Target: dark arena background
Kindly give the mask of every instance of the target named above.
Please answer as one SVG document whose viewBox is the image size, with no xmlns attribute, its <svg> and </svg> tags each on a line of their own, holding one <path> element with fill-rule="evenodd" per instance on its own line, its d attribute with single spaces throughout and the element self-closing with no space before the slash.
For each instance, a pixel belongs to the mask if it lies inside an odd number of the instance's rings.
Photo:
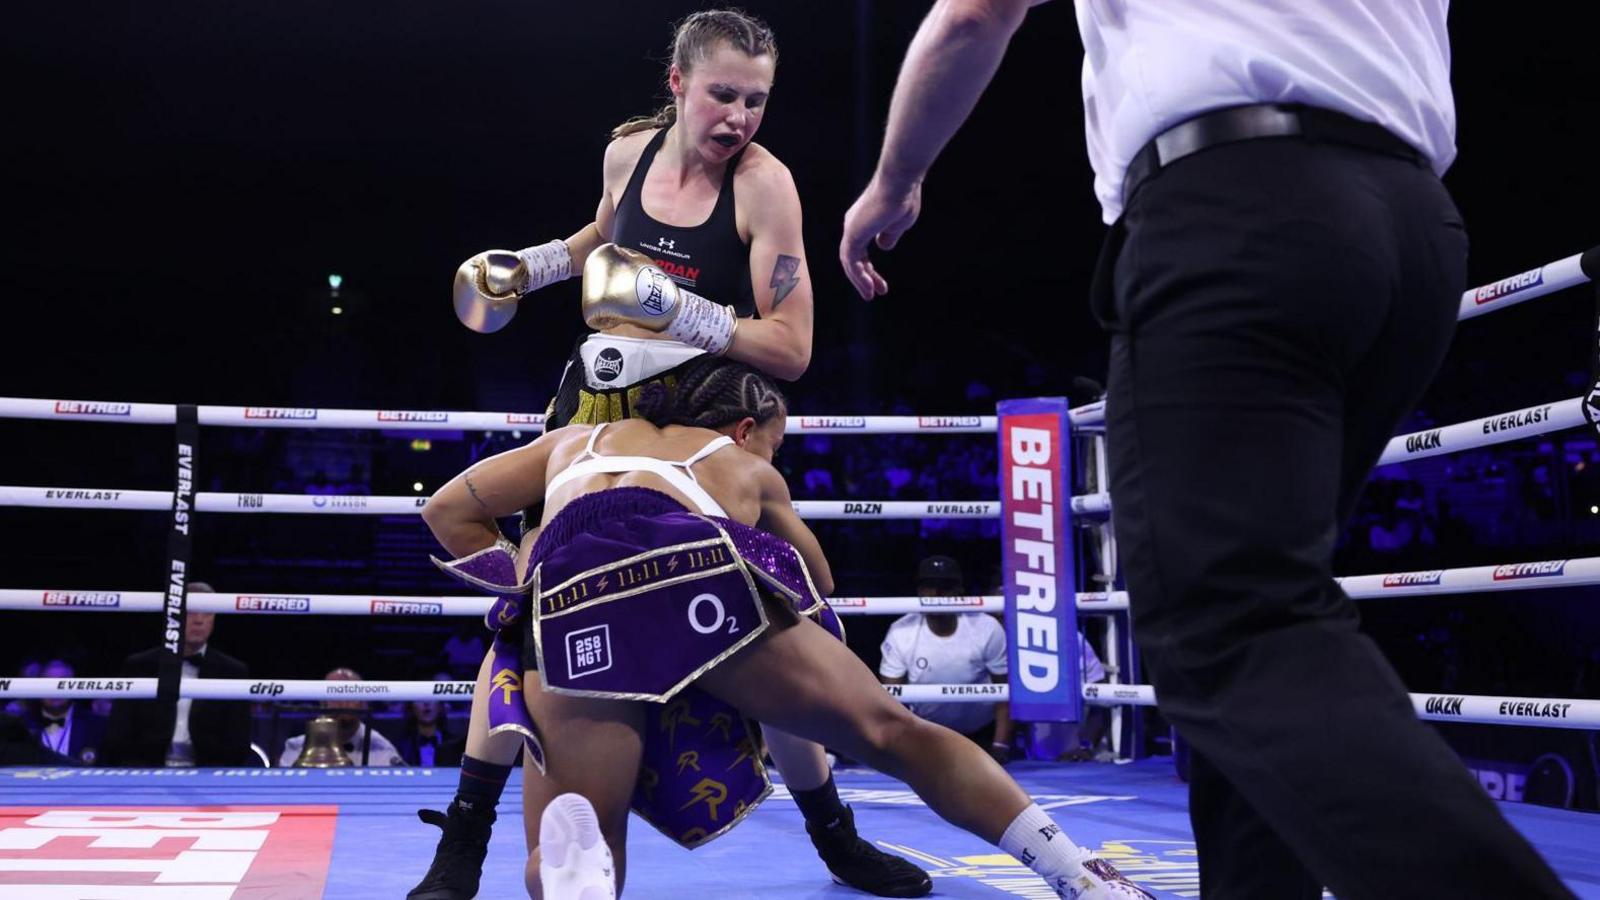
<svg viewBox="0 0 1600 900">
<path fill-rule="evenodd" d="M 446 293 L 457 264 L 480 249 L 520 247 L 572 234 L 593 217 L 609 128 L 660 105 L 671 22 L 699 7 L 685 2 L 55 3 L 10 10 L 1 37 L 9 87 L 0 189 L 9 222 L 0 277 L 7 315 L 0 397 L 264 407 L 543 412 L 582 324 L 576 279 L 532 295 L 504 331 L 477 335 L 456 322 Z M 878 258 L 893 291 L 870 304 L 858 301 L 836 261 L 842 216 L 873 168 L 897 68 L 926 3 L 743 3 L 773 26 L 782 58 L 759 141 L 790 167 L 804 204 L 807 260 L 815 292 L 816 344 L 809 371 L 787 389 L 794 415 L 993 415 L 1000 399 L 1064 395 L 1076 406 L 1098 399 L 1108 341 L 1086 308 L 1088 286 L 1103 234 L 1084 147 L 1079 43 L 1070 2 L 1033 9 L 981 104 L 928 176 L 923 217 L 894 252 Z M 1471 232 L 1471 285 L 1487 284 L 1600 245 L 1600 58 L 1587 5 L 1456 4 L 1450 13 L 1460 156 L 1445 178 Z M 1355 576 L 1600 557 L 1600 447 L 1588 426 L 1379 468 L 1339 543 L 1336 571 Z M 1542 590 L 1364 599 L 1362 619 L 1413 692 L 1600 700 L 1600 581 Z M 460 595 L 427 559 L 442 553 L 416 515 L 196 515 L 191 576 L 229 594 Z M 194 490 L 342 496 L 427 495 L 473 461 L 529 441 L 537 432 L 201 428 Z M 1443 370 L 1402 433 L 1585 395 L 1595 380 L 1597 296 L 1591 283 L 1461 325 Z M 254 677 L 317 679 L 338 665 L 382 681 L 470 677 L 482 623 L 467 617 L 219 615 L 213 645 L 247 662 Z M 802 501 L 996 501 L 999 460 L 993 435 L 791 435 L 776 462 Z M 163 590 L 169 513 L 0 506 L 0 589 L 99 592 Z M 0 422 L 0 485 L 172 491 L 173 427 L 7 418 Z M 842 597 L 909 596 L 919 558 L 939 552 L 960 560 L 969 594 L 993 594 L 1000 564 L 998 519 L 818 520 Z M 1497 800 L 1600 814 L 1600 750 L 1594 730 L 1442 724 L 1440 730 Z M 0 630 L 0 680 L 63 659 L 81 676 L 115 675 L 125 656 L 163 642 L 161 614 L 42 609 L 12 605 Z M 1181 753 L 1153 707 L 1136 707 L 1120 721 L 1119 755 L 1139 760 L 1140 786 L 1096 787 L 1094 762 L 1041 769 L 1039 785 L 1062 796 L 1147 793 L 1180 804 Z M 454 775 L 400 798 L 385 826 L 411 842 L 384 897 L 403 894 L 435 835 L 399 813 L 447 800 Z M 918 860 L 987 897 L 1005 869 L 976 844 Z M 252 734 L 273 761 L 311 703 L 252 703 Z M 0 781 L 0 808 L 114 802 L 80 776 L 71 801 Z M 875 668 L 888 617 L 850 617 L 850 646 Z M 1600 867 L 1593 844 L 1557 869 L 1585 896 L 1600 896 Z M 499 883 L 521 890 L 515 825 L 496 837 L 510 842 Z M 372 705 L 379 730 L 404 727 L 403 703 Z M 901 786 L 863 779 L 856 802 L 871 813 L 867 793 Z M 824 880 L 805 870 L 794 882 L 822 897 Z M 465 730 L 466 706 L 450 706 L 451 729 Z M 1102 624 L 1086 617 L 1091 643 L 1105 640 Z M 1187 820 L 1167 811 L 1178 844 Z M 1197 896 L 1185 881 L 1160 896 Z"/>
</svg>

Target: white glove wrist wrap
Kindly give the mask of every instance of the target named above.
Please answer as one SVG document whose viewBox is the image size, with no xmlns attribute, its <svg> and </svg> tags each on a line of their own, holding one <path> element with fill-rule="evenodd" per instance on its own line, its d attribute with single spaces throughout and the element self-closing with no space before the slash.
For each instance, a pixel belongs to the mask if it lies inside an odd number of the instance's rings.
<svg viewBox="0 0 1600 900">
<path fill-rule="evenodd" d="M 731 306 L 720 305 L 680 288 L 678 312 L 665 330 L 668 336 L 685 344 L 719 355 L 724 354 L 730 345 L 737 326 L 737 319 Z"/>
<path fill-rule="evenodd" d="M 553 283 L 567 279 L 571 273 L 571 259 L 570 252 L 563 240 L 555 240 L 520 250 L 516 253 L 527 269 L 527 278 L 520 293 L 525 294 Z"/>
</svg>

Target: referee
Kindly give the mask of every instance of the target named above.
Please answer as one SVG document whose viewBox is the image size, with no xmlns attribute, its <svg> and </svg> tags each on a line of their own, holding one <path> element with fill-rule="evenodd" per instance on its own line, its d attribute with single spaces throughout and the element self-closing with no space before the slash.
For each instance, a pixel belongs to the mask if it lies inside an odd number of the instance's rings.
<svg viewBox="0 0 1600 900">
<path fill-rule="evenodd" d="M 1455 156 L 1446 0 L 1077 0 L 1087 144 L 1108 233 L 1090 302 L 1112 337 L 1107 407 L 1112 496 L 1135 628 L 1162 710 L 1193 748 L 1190 806 L 1206 898 L 1318 898 L 1325 884 L 1341 899 L 1423 897 L 1572 897 L 1528 843 L 1510 827 L 1438 734 L 1418 721 L 1400 680 L 1373 642 L 1359 632 L 1357 611 L 1330 574 L 1335 539 L 1386 442 L 1430 381 L 1450 341 L 1465 279 L 1467 239 L 1460 217 L 1438 178 Z M 875 176 L 845 218 L 840 262 L 864 299 L 888 288 L 866 253 L 869 240 L 890 249 L 919 213 L 921 183 L 936 155 L 972 109 L 1026 13 L 1027 0 L 939 0 L 912 41 L 895 90 L 884 145 Z"/>
</svg>

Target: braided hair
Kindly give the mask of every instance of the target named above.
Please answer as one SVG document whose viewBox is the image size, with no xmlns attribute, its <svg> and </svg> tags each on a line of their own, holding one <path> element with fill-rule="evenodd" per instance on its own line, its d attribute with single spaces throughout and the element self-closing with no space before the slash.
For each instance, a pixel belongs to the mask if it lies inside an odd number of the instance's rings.
<svg viewBox="0 0 1600 900">
<path fill-rule="evenodd" d="M 704 354 L 688 362 L 673 384 L 658 382 L 647 385 L 633 405 L 634 413 L 660 427 L 668 425 L 683 425 L 714 430 L 748 417 L 761 424 L 787 412 L 787 401 L 771 377 L 747 365 L 710 354 Z"/>
</svg>

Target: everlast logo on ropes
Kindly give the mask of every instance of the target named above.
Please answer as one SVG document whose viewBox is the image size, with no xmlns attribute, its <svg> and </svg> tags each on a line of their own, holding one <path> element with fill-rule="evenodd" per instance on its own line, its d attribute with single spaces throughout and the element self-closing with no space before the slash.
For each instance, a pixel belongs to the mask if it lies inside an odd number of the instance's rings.
<svg viewBox="0 0 1600 900">
<path fill-rule="evenodd" d="M 449 416 L 448 412 L 431 411 L 380 410 L 377 413 L 377 420 L 384 422 L 404 422 L 437 423 L 448 422 Z"/>
<path fill-rule="evenodd" d="M 124 680 L 75 679 L 62 679 L 57 681 L 56 690 L 67 691 L 128 692 L 133 688 L 133 682 Z"/>
<path fill-rule="evenodd" d="M 57 401 L 54 406 L 54 412 L 59 415 L 89 415 L 112 416 L 129 416 L 131 412 L 131 404 L 123 403 L 88 402 L 78 401 Z"/>
<path fill-rule="evenodd" d="M 442 615 L 442 604 L 425 602 L 378 600 L 372 600 L 370 607 L 371 615 Z"/>
<path fill-rule="evenodd" d="M 1547 405 L 1540 407 L 1534 407 L 1484 421 L 1482 427 L 1482 433 L 1488 435 L 1541 423 L 1548 420 L 1552 407 Z"/>
<path fill-rule="evenodd" d="M 1572 703 L 1546 703 L 1532 702 L 1502 701 L 1499 705 L 1499 714 L 1507 716 L 1517 716 L 1567 719 Z"/>
<path fill-rule="evenodd" d="M 940 696 L 990 696 L 1006 694 L 1008 686 L 1003 684 L 993 683 L 986 684 L 980 683 L 973 684 L 954 684 L 940 685 Z"/>
<path fill-rule="evenodd" d="M 245 419 L 289 420 L 315 420 L 318 415 L 318 409 L 312 408 L 246 407 L 244 414 Z"/>
<path fill-rule="evenodd" d="M 433 695 L 459 695 L 472 696 L 474 684 L 467 682 L 458 683 L 448 682 L 438 682 L 433 687 Z"/>
<path fill-rule="evenodd" d="M 613 347 L 606 347 L 600 351 L 595 360 L 594 365 L 595 374 L 598 379 L 607 382 L 615 380 L 622 374 L 624 362 L 621 352 Z"/>
<path fill-rule="evenodd" d="M 283 694 L 286 689 L 282 683 L 274 682 L 259 682 L 252 684 L 249 688 L 249 694 L 255 696 L 262 696 L 275 697 Z"/>
<path fill-rule="evenodd" d="M 1496 581 L 1559 576 L 1564 574 L 1565 560 L 1539 562 L 1504 565 L 1495 567 L 1492 577 Z"/>
<path fill-rule="evenodd" d="M 1439 449 L 1441 445 L 1441 431 L 1436 429 L 1428 432 L 1408 436 L 1405 445 L 1407 453 L 1416 453 L 1422 451 Z"/>
<path fill-rule="evenodd" d="M 105 608 L 114 608 L 120 606 L 120 594 L 101 592 L 66 592 L 48 591 L 43 594 L 43 606 L 50 607 Z"/>
<path fill-rule="evenodd" d="M 1443 697 L 1435 696 L 1426 698 L 1425 705 L 1426 714 L 1438 715 L 1459 716 L 1463 715 L 1462 706 L 1465 698 L 1459 697 Z"/>
<path fill-rule="evenodd" d="M 45 499 L 103 501 L 114 501 L 120 498 L 122 491 L 73 490 L 67 489 L 48 489 L 45 493 Z"/>
<path fill-rule="evenodd" d="M 976 516 L 983 515 L 989 512 L 989 503 L 929 503 L 926 508 L 926 516 L 947 516 L 951 515 L 970 516 Z"/>
<path fill-rule="evenodd" d="M 1481 305 L 1501 298 L 1517 291 L 1542 284 L 1543 267 L 1474 289 L 1473 300 L 1476 305 Z"/>
<path fill-rule="evenodd" d="M 1386 574 L 1383 578 L 1382 587 L 1387 588 L 1426 585 L 1437 585 L 1441 583 L 1443 570 Z"/>
<path fill-rule="evenodd" d="M 192 507 L 193 493 L 192 473 L 193 469 L 193 446 L 180 443 L 177 447 L 177 484 L 174 496 L 173 523 L 174 530 L 186 536 L 189 534 L 189 524 Z"/>
<path fill-rule="evenodd" d="M 843 512 L 847 515 L 880 515 L 883 511 L 883 503 L 862 503 L 848 502 L 844 504 Z"/>
</svg>

